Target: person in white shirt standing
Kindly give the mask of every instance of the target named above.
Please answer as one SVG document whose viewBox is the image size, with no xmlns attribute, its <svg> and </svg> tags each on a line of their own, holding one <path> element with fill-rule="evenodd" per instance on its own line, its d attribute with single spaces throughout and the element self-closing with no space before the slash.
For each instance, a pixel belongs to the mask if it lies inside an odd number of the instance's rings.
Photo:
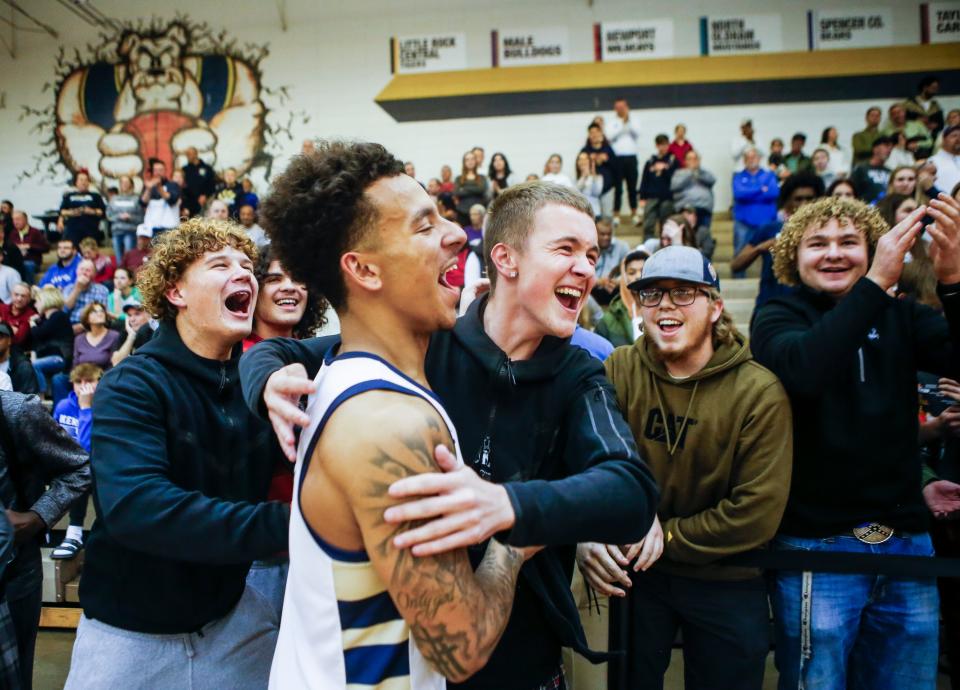
<svg viewBox="0 0 960 690">
<path fill-rule="evenodd" d="M 617 175 L 615 182 L 614 212 L 615 218 L 619 218 L 623 197 L 623 182 L 627 184 L 627 198 L 631 211 L 632 221 L 635 226 L 639 223 L 637 192 L 639 175 L 638 162 L 640 127 L 639 121 L 630 111 L 626 98 L 620 97 L 614 101 L 614 117 L 606 124 L 605 133 L 616 155 L 616 164 L 615 168 Z"/>
<path fill-rule="evenodd" d="M 943 132 L 942 148 L 928 160 L 935 165 L 937 172 L 935 185 L 939 190 L 948 194 L 952 194 L 954 187 L 960 183 L 960 125 L 953 125 L 945 128 Z"/>
</svg>

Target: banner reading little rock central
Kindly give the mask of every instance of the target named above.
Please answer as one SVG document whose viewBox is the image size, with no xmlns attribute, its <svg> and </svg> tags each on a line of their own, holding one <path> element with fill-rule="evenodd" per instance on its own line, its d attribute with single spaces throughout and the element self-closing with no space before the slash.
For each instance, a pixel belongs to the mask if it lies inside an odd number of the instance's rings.
<svg viewBox="0 0 960 690">
<path fill-rule="evenodd" d="M 567 27 L 543 27 L 531 29 L 516 29 L 496 30 L 491 33 L 493 49 L 493 65 L 503 67 L 533 65 L 566 63 L 570 62 L 569 34 Z"/>
<path fill-rule="evenodd" d="M 893 44 L 892 11 L 888 8 L 838 9 L 808 11 L 808 45 L 811 50 L 820 50 L 888 46 Z"/>
<path fill-rule="evenodd" d="M 701 55 L 730 55 L 769 52 L 780 52 L 783 48 L 781 19 L 780 15 L 754 15 L 711 17 L 702 17 L 700 21 Z"/>
<path fill-rule="evenodd" d="M 600 61 L 620 61 L 670 57 L 674 56 L 674 25 L 672 19 L 653 19 L 655 20 L 637 21 L 603 22 L 594 25 L 595 49 L 595 60 Z"/>
<path fill-rule="evenodd" d="M 461 70 L 466 69 L 466 37 L 464 33 L 393 37 L 391 40 L 391 61 L 392 73 L 403 74 L 412 73 Z"/>
</svg>

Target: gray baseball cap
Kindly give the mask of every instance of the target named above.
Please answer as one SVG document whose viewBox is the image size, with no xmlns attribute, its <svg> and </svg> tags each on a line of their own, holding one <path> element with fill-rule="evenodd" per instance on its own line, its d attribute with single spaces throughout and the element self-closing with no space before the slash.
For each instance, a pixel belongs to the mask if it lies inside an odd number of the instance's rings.
<svg viewBox="0 0 960 690">
<path fill-rule="evenodd" d="M 137 297 L 131 295 L 122 301 L 122 311 L 126 312 L 130 309 L 136 309 L 138 310 L 143 309 L 142 303 L 140 301 Z"/>
<path fill-rule="evenodd" d="M 638 290 L 660 280 L 676 280 L 720 289 L 720 283 L 716 272 L 709 260 L 696 248 L 676 245 L 672 245 L 658 250 L 645 262 L 641 278 L 627 285 L 630 290 Z"/>
</svg>

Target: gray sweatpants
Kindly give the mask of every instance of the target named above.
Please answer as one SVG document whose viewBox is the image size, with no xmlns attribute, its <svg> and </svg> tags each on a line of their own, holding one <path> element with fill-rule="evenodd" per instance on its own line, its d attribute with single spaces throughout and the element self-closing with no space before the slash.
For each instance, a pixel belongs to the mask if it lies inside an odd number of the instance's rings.
<svg viewBox="0 0 960 690">
<path fill-rule="evenodd" d="M 248 586 L 237 605 L 226 616 L 207 625 L 199 633 L 159 635 L 128 631 L 82 616 L 78 629 L 65 690 L 168 690 L 262 690 L 267 687 L 279 624 L 272 606 L 256 591 Z"/>
</svg>

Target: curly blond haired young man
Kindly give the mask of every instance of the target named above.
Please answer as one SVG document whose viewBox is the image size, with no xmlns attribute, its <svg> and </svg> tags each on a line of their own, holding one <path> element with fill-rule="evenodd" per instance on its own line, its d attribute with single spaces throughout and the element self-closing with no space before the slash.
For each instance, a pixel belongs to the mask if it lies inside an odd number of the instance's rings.
<svg viewBox="0 0 960 690">
<path fill-rule="evenodd" d="M 258 287 L 253 271 L 257 251 L 240 227 L 226 221 L 193 219 L 158 238 L 151 260 L 137 277 L 145 308 L 162 323 L 155 338 L 106 374 L 98 386 L 94 408 L 92 454 L 97 480 L 94 495 L 97 518 L 89 538 L 80 596 L 83 611 L 66 688 L 265 688 L 279 622 L 265 600 L 243 583 L 251 562 L 286 549 L 288 508 L 280 503 L 264 503 L 274 463 L 269 427 L 252 416 L 243 403 L 237 371 L 241 340 L 250 333 Z"/>
<path fill-rule="evenodd" d="M 923 556 L 933 555 L 921 485 L 916 374 L 918 370 L 956 378 L 960 340 L 960 204 L 943 193 L 890 230 L 877 211 L 858 201 L 829 197 L 804 205 L 787 221 L 774 247 L 774 272 L 781 283 L 798 286 L 796 294 L 774 298 L 759 311 L 754 324 L 752 346 L 755 358 L 779 377 L 790 399 L 794 422 L 794 468 L 787 507 L 774 545 L 781 550 Z M 773 580 L 771 599 L 776 622 L 776 655 L 780 689 L 905 688 L 933 690 L 937 683 L 938 601 L 935 578 L 813 572 L 778 572 Z M 906 254 L 921 237 L 923 217 L 928 214 L 934 222 L 925 228 L 945 318 L 929 307 L 887 294 L 900 278 Z"/>
</svg>

